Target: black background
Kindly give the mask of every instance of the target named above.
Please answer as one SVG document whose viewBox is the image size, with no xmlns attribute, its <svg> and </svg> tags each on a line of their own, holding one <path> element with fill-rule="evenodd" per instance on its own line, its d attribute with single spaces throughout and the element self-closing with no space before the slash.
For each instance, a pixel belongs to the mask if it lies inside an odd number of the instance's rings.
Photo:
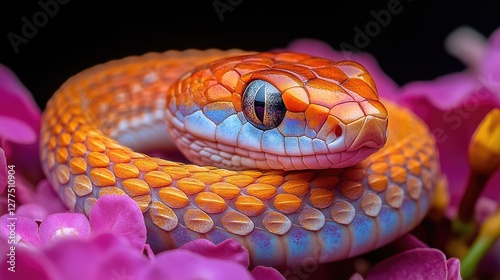
<svg viewBox="0 0 500 280">
<path fill-rule="evenodd" d="M 19 45 L 19 50 L 16 54 L 8 38 L 9 31 L 22 36 L 23 16 L 33 23 L 33 15 L 42 10 L 37 1 L 4 1 L 0 6 L 0 31 L 1 63 L 11 68 L 32 93 L 40 107 L 44 107 L 46 101 L 59 86 L 70 76 L 90 66 L 113 59 L 153 51 L 164 51 L 170 49 L 205 48 L 238 48 L 260 51 L 284 47 L 295 38 L 313 38 L 321 40 L 338 49 L 342 42 L 355 46 L 355 26 L 363 30 L 367 23 L 374 20 L 371 11 L 377 12 L 387 8 L 388 3 L 395 0 L 373 1 L 330 1 L 331 5 L 318 1 L 271 1 L 232 0 L 180 1 L 112 1 L 66 0 L 67 4 L 58 4 L 59 8 L 26 44 Z M 500 1 L 447 1 L 399 0 L 402 12 L 392 16 L 388 25 L 372 38 L 367 46 L 359 49 L 375 55 L 385 72 L 401 85 L 414 80 L 427 80 L 465 68 L 460 62 L 446 53 L 443 43 L 446 36 L 457 27 L 464 25 L 470 26 L 487 36 L 500 26 Z M 214 2 L 221 8 L 225 4 L 231 8 L 222 13 L 222 21 L 214 6 Z M 40 0 L 46 2 L 56 0 Z"/>
</svg>

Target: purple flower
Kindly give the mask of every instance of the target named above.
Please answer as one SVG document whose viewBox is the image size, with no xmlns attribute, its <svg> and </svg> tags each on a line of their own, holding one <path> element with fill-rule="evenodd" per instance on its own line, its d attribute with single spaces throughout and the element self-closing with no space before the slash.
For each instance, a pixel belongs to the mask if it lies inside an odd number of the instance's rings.
<svg viewBox="0 0 500 280">
<path fill-rule="evenodd" d="M 467 71 L 449 74 L 431 81 L 422 81 L 412 82 L 401 88 L 402 96 L 401 100 L 402 104 L 408 107 L 426 122 L 436 139 L 439 150 L 442 171 L 447 175 L 451 201 L 451 205 L 456 206 L 465 188 L 470 172 L 467 154 L 470 139 L 477 126 L 491 109 L 500 107 L 500 28 L 492 34 L 488 44 L 483 46 L 484 50 L 477 50 L 470 48 L 454 51 L 464 56 L 463 60 L 474 64 L 470 66 L 473 71 Z M 469 30 L 461 30 L 449 46 L 459 48 L 463 45 L 470 46 L 472 38 Z M 486 187 L 484 195 L 497 199 L 500 199 L 500 192 L 494 190 L 494 186 L 500 184 L 500 172 L 495 173 Z M 481 44 L 477 43 L 475 48 L 481 48 Z M 467 45 L 465 41 L 470 41 Z"/>
<path fill-rule="evenodd" d="M 447 260 L 445 255 L 440 250 L 429 248 L 416 248 L 395 255 L 382 261 L 370 269 L 370 270 L 365 278 L 367 280 L 388 279 L 419 279 L 452 280 L 462 279 L 460 275 L 460 262 L 455 258 L 451 258 Z"/>
<path fill-rule="evenodd" d="M 41 113 L 30 93 L 10 70 L 4 66 L 0 64 L 0 99 L 3 100 L 0 104 L 0 145 L 4 150 L 9 163 L 16 165 L 18 174 L 21 174 L 31 182 L 34 183 L 38 182 L 43 176 L 39 162 L 38 147 L 38 138 L 41 122 Z"/>
</svg>

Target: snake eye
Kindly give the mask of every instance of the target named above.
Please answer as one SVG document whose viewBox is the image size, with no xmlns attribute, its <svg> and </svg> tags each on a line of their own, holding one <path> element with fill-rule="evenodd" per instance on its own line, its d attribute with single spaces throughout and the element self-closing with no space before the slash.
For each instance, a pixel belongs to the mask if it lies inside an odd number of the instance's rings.
<svg viewBox="0 0 500 280">
<path fill-rule="evenodd" d="M 277 127 L 282 121 L 286 113 L 286 109 L 281 94 L 278 89 L 268 82 L 261 80 L 254 80 L 248 84 L 244 91 L 242 98 L 243 112 L 247 120 L 256 127 L 262 129 L 271 129 Z"/>
</svg>

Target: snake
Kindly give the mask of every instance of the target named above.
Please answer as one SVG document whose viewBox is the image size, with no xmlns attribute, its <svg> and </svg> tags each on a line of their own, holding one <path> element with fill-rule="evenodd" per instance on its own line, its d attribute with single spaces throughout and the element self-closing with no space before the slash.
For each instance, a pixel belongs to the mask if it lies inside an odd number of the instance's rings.
<svg viewBox="0 0 500 280">
<path fill-rule="evenodd" d="M 297 266 L 313 260 L 318 263 L 337 261 L 364 254 L 391 242 L 414 229 L 425 217 L 431 206 L 440 175 L 439 159 L 435 141 L 425 123 L 405 107 L 380 97 L 374 79 L 363 65 L 353 60 L 334 61 L 305 53 L 282 51 L 255 52 L 237 49 L 189 49 L 147 53 L 108 61 L 84 70 L 68 78 L 48 101 L 42 117 L 40 152 L 44 173 L 58 195 L 70 210 L 88 215 L 99 198 L 106 195 L 126 195 L 133 199 L 142 211 L 147 230 L 147 242 L 155 253 L 177 247 L 202 237 L 217 244 L 232 238 L 247 248 L 252 265 Z"/>
</svg>

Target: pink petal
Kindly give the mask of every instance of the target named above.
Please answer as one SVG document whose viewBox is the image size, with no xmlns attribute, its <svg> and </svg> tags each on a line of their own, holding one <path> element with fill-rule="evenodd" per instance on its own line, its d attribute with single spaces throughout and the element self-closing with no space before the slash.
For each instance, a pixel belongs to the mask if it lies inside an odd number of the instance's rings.
<svg viewBox="0 0 500 280">
<path fill-rule="evenodd" d="M 484 56 L 482 67 L 482 72 L 481 74 L 490 87 L 495 88 L 497 96 L 500 98 L 500 27 L 490 35 L 489 41 L 489 45 Z"/>
<path fill-rule="evenodd" d="M 45 258 L 49 259 L 57 269 L 58 273 L 61 275 L 61 279 L 82 280 L 92 279 L 95 274 L 97 269 L 96 265 L 102 256 L 102 252 L 97 245 L 93 244 L 91 240 L 73 239 L 63 239 L 58 242 L 56 242 L 51 246 L 47 247 L 44 251 Z"/>
<path fill-rule="evenodd" d="M 460 274 L 460 262 L 458 259 L 454 258 L 449 258 L 451 259 L 447 260 L 448 278 L 446 279 L 451 280 L 461 280 L 462 278 Z"/>
<path fill-rule="evenodd" d="M 457 205 L 467 182 L 469 174 L 468 156 L 467 152 L 470 139 L 477 126 L 489 111 L 498 104 L 488 90 L 477 83 L 473 86 L 473 81 L 465 74 L 453 74 L 430 82 L 410 83 L 402 88 L 403 97 L 400 102 L 408 107 L 425 122 L 434 136 L 439 150 L 439 156 L 441 169 L 447 176 L 450 193 L 451 205 Z M 454 83 L 463 87 L 454 87 Z M 449 96 L 444 98 L 435 96 Z"/>
<path fill-rule="evenodd" d="M 158 254 L 157 259 L 153 262 L 139 275 L 138 279 L 186 279 L 223 280 L 231 280 L 235 279 L 242 280 L 248 280 L 253 279 L 246 268 L 233 261 L 209 258 L 200 255 L 184 249 L 175 249 Z"/>
<path fill-rule="evenodd" d="M 91 241 L 101 250 L 101 255 L 95 261 L 96 268 L 95 275 L 88 279 L 100 279 L 104 280 L 111 279 L 134 279 L 143 269 L 149 265 L 149 261 L 142 253 L 137 251 L 129 245 L 128 241 L 111 234 L 103 234 Z"/>
<path fill-rule="evenodd" d="M 285 278 L 275 269 L 271 267 L 260 266 L 256 266 L 251 272 L 251 274 L 255 280 L 285 280 Z"/>
<path fill-rule="evenodd" d="M 46 218 L 48 214 L 46 210 L 39 205 L 34 203 L 31 203 L 27 204 L 23 204 L 18 207 L 16 211 L 16 215 L 28 217 L 38 222 L 42 221 Z"/>
<path fill-rule="evenodd" d="M 23 120 L 30 124 L 31 127 L 38 131 L 40 127 L 41 112 L 33 99 L 31 94 L 22 84 L 13 72 L 5 66 L 0 65 L 0 99 L 6 101 L 0 103 L 0 114 L 4 116 L 8 116 Z"/>
<path fill-rule="evenodd" d="M 41 113 L 33 99 L 29 91 L 25 88 L 12 71 L 6 67 L 0 64 L 0 101 L 0 116 L 18 120 L 17 123 L 21 122 L 28 125 L 34 133 L 35 141 L 40 130 L 41 120 Z M 10 163 L 16 165 L 19 174 L 23 174 L 25 178 L 32 182 L 36 182 L 41 179 L 43 175 L 40 164 L 38 149 L 38 143 L 32 140 L 29 145 L 23 144 L 9 143 L 9 150 L 5 150 Z M 24 128 L 21 139 L 28 140 L 30 135 Z"/>
<path fill-rule="evenodd" d="M 16 248 L 37 246 L 40 244 L 40 240 L 38 232 L 38 225 L 33 219 L 26 217 L 22 216 L 5 214 L 0 217 L 0 225 L 2 225 L 0 228 L 0 255 L 4 256 L 5 254 L 13 244 L 16 244 Z"/>
<path fill-rule="evenodd" d="M 33 128 L 23 121 L 13 118 L 0 116 L 0 138 L 16 143 L 21 144 L 30 144 L 34 143 L 37 139 L 37 135 L 33 129 Z"/>
<path fill-rule="evenodd" d="M 400 253 L 382 261 L 374 266 L 368 273 L 365 280 L 382 279 L 431 279 L 435 280 L 446 279 L 448 278 L 446 258 L 442 252 L 436 249 L 426 248 L 418 248 Z"/>
<path fill-rule="evenodd" d="M 44 209 L 48 214 L 64 212 L 68 212 L 68 208 L 64 204 L 57 194 L 48 180 L 44 179 L 37 185 L 35 195 L 35 203 Z"/>
<path fill-rule="evenodd" d="M 186 249 L 206 257 L 210 258 L 233 261 L 238 263 L 245 267 L 248 267 L 250 263 L 248 250 L 235 240 L 231 239 L 227 239 L 220 243 L 216 245 L 210 241 L 205 239 L 198 239 L 187 243 L 181 246 L 182 249 Z"/>
<path fill-rule="evenodd" d="M 10 264 L 7 260 L 11 258 L 2 254 L 2 260 L 0 266 L 0 279 L 19 280 L 31 279 L 48 280 L 63 280 L 59 275 L 56 268 L 49 259 L 46 258 L 41 251 L 24 248 L 18 248 L 15 252 L 15 262 Z M 15 272 L 13 272 L 8 270 L 11 266 L 13 263 Z"/>
<path fill-rule="evenodd" d="M 354 273 L 349 279 L 350 280 L 364 280 L 363 276 L 362 275 L 358 273 Z"/>
<path fill-rule="evenodd" d="M 7 161 L 6 159 L 4 150 L 0 147 L 0 194 L 3 193 L 3 192 L 7 185 L 8 184 Z"/>
<path fill-rule="evenodd" d="M 48 244 L 58 239 L 71 238 L 77 238 L 75 237 L 86 239 L 90 238 L 90 225 L 88 220 L 86 216 L 82 214 L 78 213 L 56 213 L 48 216 L 44 219 L 39 228 L 40 238 L 43 243 Z"/>
<path fill-rule="evenodd" d="M 464 73 L 455 73 L 443 76 L 431 81 L 419 81 L 411 82 L 403 86 L 401 90 L 402 92 L 404 103 L 409 105 L 412 109 L 411 104 L 414 100 L 423 98 L 428 100 L 435 108 L 444 111 L 453 109 L 471 95 L 478 85 L 476 77 L 475 77 L 469 73 L 462 72 Z"/>
<path fill-rule="evenodd" d="M 125 237 L 135 249 L 142 251 L 146 241 L 146 228 L 143 215 L 139 207 L 135 201 L 128 196 L 112 195 L 107 195 L 98 199 L 90 213 L 89 217 L 93 237 L 103 233 L 113 233 L 119 236 Z"/>
</svg>

